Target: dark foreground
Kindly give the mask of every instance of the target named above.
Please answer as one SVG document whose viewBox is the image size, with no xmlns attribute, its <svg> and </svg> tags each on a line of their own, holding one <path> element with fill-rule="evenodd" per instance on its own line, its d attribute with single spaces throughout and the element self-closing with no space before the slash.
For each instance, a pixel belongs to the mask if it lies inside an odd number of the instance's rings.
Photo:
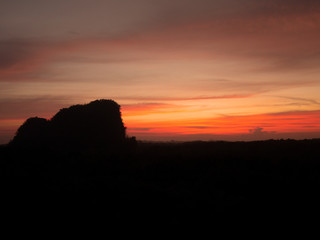
<svg viewBox="0 0 320 240">
<path fill-rule="evenodd" d="M 318 216 L 320 212 L 320 139 L 299 141 L 291 140 L 275 140 L 256 142 L 201 142 L 179 143 L 140 143 L 127 149 L 86 149 L 60 150 L 48 148 L 34 149 L 20 147 L 2 146 L 0 150 L 1 158 L 0 172 L 2 176 L 2 209 L 12 215 L 39 214 L 45 217 L 59 214 L 63 217 L 92 215 L 99 216 L 110 223 L 147 224 L 169 223 L 174 224 L 206 224 L 222 218 L 227 219 L 251 216 L 257 219 L 269 217 L 275 218 L 296 218 Z"/>
</svg>

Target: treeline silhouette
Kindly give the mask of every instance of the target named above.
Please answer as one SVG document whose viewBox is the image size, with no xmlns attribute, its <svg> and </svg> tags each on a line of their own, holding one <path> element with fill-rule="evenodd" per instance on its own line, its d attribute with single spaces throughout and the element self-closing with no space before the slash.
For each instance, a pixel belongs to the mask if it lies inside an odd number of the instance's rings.
<svg viewBox="0 0 320 240">
<path fill-rule="evenodd" d="M 1 163 L 0 172 L 5 178 L 5 187 L 2 192 L 7 205 L 20 212 L 41 209 L 42 214 L 52 214 L 63 209 L 64 213 L 81 214 L 92 212 L 99 213 L 111 223 L 119 223 L 158 224 L 162 223 L 183 224 L 197 223 L 206 224 L 215 220 L 230 219 L 235 217 L 252 216 L 263 218 L 270 216 L 297 217 L 320 213 L 319 195 L 320 179 L 320 139 L 306 140 L 277 140 L 246 142 L 209 142 L 161 143 L 136 141 L 126 136 L 119 105 L 110 100 L 98 100 L 86 105 L 77 105 L 61 110 L 50 120 L 35 118 L 28 119 L 18 130 L 12 142 L 0 148 Z"/>
</svg>

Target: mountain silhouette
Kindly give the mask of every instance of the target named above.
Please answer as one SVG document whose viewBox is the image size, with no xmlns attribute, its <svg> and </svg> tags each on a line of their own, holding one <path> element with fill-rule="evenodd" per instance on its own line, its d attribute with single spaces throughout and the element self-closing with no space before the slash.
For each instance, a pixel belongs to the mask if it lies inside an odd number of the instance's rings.
<svg viewBox="0 0 320 240">
<path fill-rule="evenodd" d="M 306 140 L 276 140 L 245 142 L 152 142 L 136 141 L 126 136 L 126 129 L 121 118 L 120 106 L 112 100 L 97 100 L 84 105 L 76 105 L 62 109 L 49 120 L 37 117 L 29 118 L 17 131 L 16 135 L 10 144 L 0 147 L 0 176 L 10 176 L 5 179 L 1 191 L 4 209 L 8 210 L 10 215 L 19 216 L 23 211 L 30 210 L 25 216 L 31 215 L 38 211 L 52 217 L 51 213 L 47 214 L 48 209 L 58 213 L 59 217 L 71 212 L 83 215 L 87 212 L 95 212 L 104 217 L 111 223 L 119 224 L 160 225 L 166 223 L 186 225 L 190 224 L 213 225 L 217 222 L 227 223 L 233 218 L 247 216 L 254 220 L 268 219 L 268 217 L 281 216 L 282 222 L 286 215 L 288 219 L 309 219 L 308 212 L 318 216 L 320 212 L 320 160 L 320 139 Z M 15 215 L 12 209 L 17 210 Z"/>
<path fill-rule="evenodd" d="M 126 128 L 125 128 L 121 117 L 120 106 L 114 100 L 94 100 L 88 104 L 80 105 L 74 105 L 68 108 L 63 108 L 49 120 L 42 118 L 35 117 L 27 119 L 19 128 L 11 144 L 31 147 L 48 146 L 88 148 L 100 148 L 110 146 L 118 146 L 124 143 L 129 139 L 126 136 Z"/>
</svg>

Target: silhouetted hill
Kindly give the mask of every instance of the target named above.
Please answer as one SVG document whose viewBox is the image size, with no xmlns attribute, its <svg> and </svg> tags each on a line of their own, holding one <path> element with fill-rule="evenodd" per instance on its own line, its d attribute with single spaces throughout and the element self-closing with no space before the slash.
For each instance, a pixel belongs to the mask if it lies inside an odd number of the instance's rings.
<svg viewBox="0 0 320 240">
<path fill-rule="evenodd" d="M 15 137 L 10 144 L 15 145 L 32 147 L 43 146 L 51 146 L 69 148 L 99 148 L 111 146 L 118 146 L 122 144 L 126 141 L 126 131 L 121 117 L 120 106 L 112 100 L 97 100 L 84 105 L 75 105 L 68 108 L 63 108 L 50 120 L 36 117 L 34 118 L 29 118 L 18 130 Z"/>
<path fill-rule="evenodd" d="M 0 175 L 6 177 L 1 192 L 4 201 L 2 209 L 9 209 L 9 214 L 15 216 L 34 216 L 36 212 L 45 212 L 51 218 L 56 213 L 59 218 L 72 211 L 72 216 L 84 216 L 85 212 L 95 213 L 110 223 L 144 226 L 148 224 L 161 226 L 165 223 L 188 224 L 209 224 L 214 227 L 213 222 L 238 218 L 241 222 L 246 216 L 257 222 L 269 217 L 274 221 L 278 219 L 305 221 L 311 214 L 316 218 L 320 213 L 320 139 L 306 140 L 276 140 L 249 142 L 206 142 L 162 143 L 142 142 L 127 138 L 121 116 L 119 105 L 110 100 L 98 100 L 85 105 L 76 105 L 61 110 L 50 120 L 39 118 L 30 118 L 19 128 L 15 137 L 9 145 L 0 147 Z"/>
</svg>

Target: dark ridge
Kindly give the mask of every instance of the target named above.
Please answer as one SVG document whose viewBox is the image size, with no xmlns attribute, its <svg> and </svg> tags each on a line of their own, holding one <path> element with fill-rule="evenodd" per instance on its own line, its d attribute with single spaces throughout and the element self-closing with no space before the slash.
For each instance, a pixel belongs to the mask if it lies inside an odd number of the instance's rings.
<svg viewBox="0 0 320 240">
<path fill-rule="evenodd" d="M 49 219 L 66 219 L 71 222 L 65 215 L 74 216 L 75 220 L 102 219 L 110 226 L 114 224 L 121 226 L 125 224 L 141 226 L 161 226 L 168 224 L 217 226 L 217 221 L 233 230 L 230 220 L 234 220 L 237 225 L 247 219 L 259 224 L 266 220 L 266 227 L 278 220 L 282 224 L 291 220 L 296 222 L 316 219 L 320 213 L 320 139 L 304 140 L 275 140 L 248 142 L 226 142 L 222 141 L 210 142 L 201 141 L 189 142 L 136 142 L 134 138 L 128 138 L 121 117 L 120 106 L 112 100 L 98 100 L 85 105 L 76 105 L 61 110 L 50 120 L 39 118 L 30 118 L 19 128 L 15 137 L 9 145 L 0 147 L 0 176 L 4 177 L 3 186 L 1 190 L 2 202 L 2 215 L 12 216 L 16 219 L 22 215 L 27 217 L 34 216 L 44 222 Z M 249 223 L 246 227 L 253 225 Z"/>
</svg>

